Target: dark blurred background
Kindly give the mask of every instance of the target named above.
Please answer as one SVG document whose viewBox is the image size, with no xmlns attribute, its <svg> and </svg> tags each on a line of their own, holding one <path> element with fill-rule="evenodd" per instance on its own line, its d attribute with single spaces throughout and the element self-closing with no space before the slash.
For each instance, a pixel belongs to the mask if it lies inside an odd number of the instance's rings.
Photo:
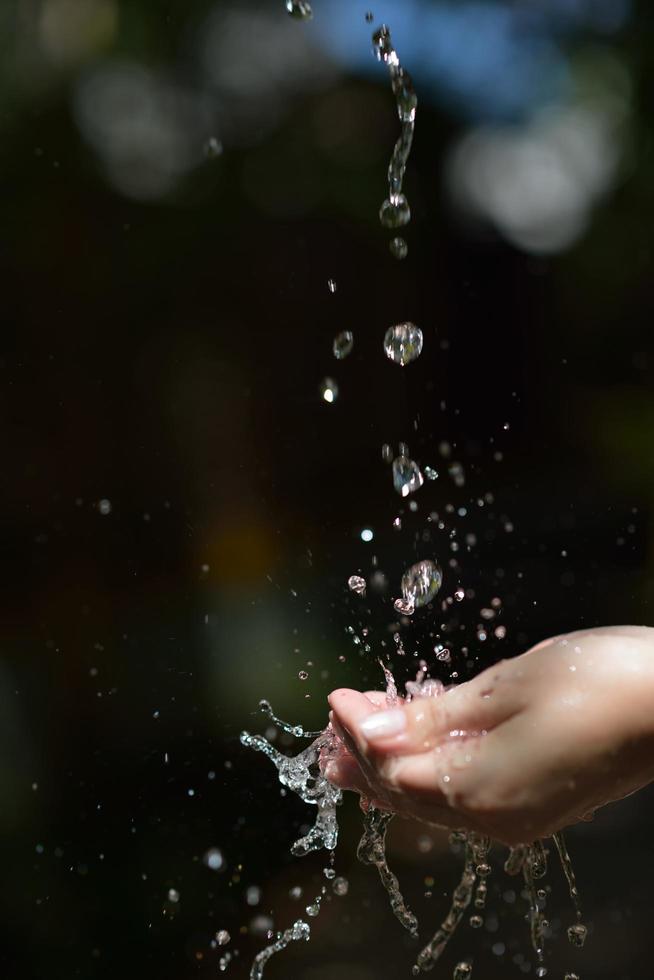
<svg viewBox="0 0 654 980">
<path fill-rule="evenodd" d="M 652 10 L 625 0 L 388 0 L 368 6 L 353 0 L 315 0 L 312 22 L 291 19 L 282 1 L 5 0 L 0 11 L 0 127 L 2 309 L 0 444 L 2 448 L 1 836 L 0 961 L 6 979 L 245 977 L 269 930 L 286 929 L 320 887 L 324 856 L 294 860 L 288 847 L 311 815 L 298 800 L 282 797 L 271 765 L 238 745 L 240 729 L 267 730 L 256 708 L 262 696 L 292 722 L 321 727 L 329 689 L 381 683 L 376 657 L 393 652 L 399 576 L 417 558 L 435 557 L 444 569 L 443 601 L 462 586 L 466 600 L 420 613 L 399 626 L 406 654 L 391 660 L 400 681 L 414 674 L 417 654 L 444 680 L 462 678 L 553 633 L 601 623 L 650 623 L 654 581 L 651 510 L 654 502 L 652 292 L 653 143 Z M 552 869 L 550 975 L 639 980 L 651 977 L 652 795 L 644 792 L 569 834 L 591 935 L 583 953 L 568 947 L 563 932 L 572 915 L 562 875 Z M 269 964 L 271 978 L 374 980 L 408 975 L 415 951 L 392 917 L 375 875 L 353 859 L 360 822 L 354 800 L 346 801 L 336 867 L 350 881 L 349 894 L 325 904 L 310 944 L 297 944 Z M 386 20 L 421 100 L 405 188 L 412 207 L 407 260 L 395 261 L 377 217 L 398 125 L 386 69 L 371 57 L 370 31 Z M 460 932 L 437 974 L 448 977 L 456 960 L 471 956 L 478 979 L 534 974 L 523 900 L 499 870 L 491 880 L 485 928 Z M 442 918 L 459 865 L 442 834 L 407 824 L 392 829 L 389 853 L 426 932 Z M 380 446 L 400 442 L 440 475 L 414 495 L 415 512 L 395 494 Z M 426 338 L 422 358 L 404 370 L 385 360 L 381 341 L 388 326 L 404 319 L 420 324 Z M 334 360 L 331 341 L 341 330 L 353 331 L 356 346 L 347 361 Z M 347 592 L 346 579 L 357 572 L 376 582 L 365 601 Z M 332 404 L 320 398 L 325 376 L 339 386 Z M 439 643 L 451 651 L 450 664 L 436 658 Z M 216 947 L 217 930 L 228 930 L 230 943 Z"/>
</svg>

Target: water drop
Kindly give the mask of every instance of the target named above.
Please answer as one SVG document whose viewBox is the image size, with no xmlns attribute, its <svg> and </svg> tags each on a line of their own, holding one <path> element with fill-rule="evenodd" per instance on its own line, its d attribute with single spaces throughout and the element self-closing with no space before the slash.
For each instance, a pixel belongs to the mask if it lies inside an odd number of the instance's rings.
<svg viewBox="0 0 654 980">
<path fill-rule="evenodd" d="M 461 962 L 456 965 L 453 975 L 453 980 L 468 980 L 472 975 L 472 964 L 465 962 Z"/>
<path fill-rule="evenodd" d="M 403 260 L 408 255 L 408 246 L 406 241 L 402 237 L 398 236 L 392 239 L 389 244 L 389 248 L 392 255 L 399 260 Z"/>
<path fill-rule="evenodd" d="M 367 543 L 371 542 L 373 540 L 374 534 L 373 530 L 369 528 L 364 528 L 360 533 L 361 540 Z"/>
<path fill-rule="evenodd" d="M 332 888 L 335 894 L 340 897 L 345 896 L 348 892 L 349 888 L 349 884 L 348 880 L 344 877 L 337 877 L 333 882 Z"/>
<path fill-rule="evenodd" d="M 224 859 L 221 851 L 217 848 L 210 848 L 204 855 L 203 860 L 204 864 L 212 870 L 217 871 L 223 867 L 224 863 Z"/>
<path fill-rule="evenodd" d="M 300 670 L 298 673 L 298 678 L 303 681 L 307 680 L 309 676 L 308 672 L 304 670 Z"/>
<path fill-rule="evenodd" d="M 394 489 L 403 497 L 406 497 L 418 490 L 424 484 L 424 479 L 418 465 L 412 460 L 406 456 L 398 456 L 393 462 L 392 467 Z"/>
<path fill-rule="evenodd" d="M 483 877 L 487 877 L 491 872 L 491 865 L 485 862 L 481 862 L 476 868 L 476 872 L 478 876 Z"/>
<path fill-rule="evenodd" d="M 415 610 L 415 603 L 409 598 L 407 599 L 403 598 L 399 598 L 394 601 L 394 607 L 396 611 L 403 615 L 409 616 L 412 615 Z"/>
<path fill-rule="evenodd" d="M 389 198 L 384 200 L 379 211 L 379 219 L 382 225 L 387 228 L 394 229 L 404 226 L 409 223 L 411 216 L 410 207 L 406 197 L 402 192 L 398 194 L 392 194 Z"/>
<path fill-rule="evenodd" d="M 582 923 L 577 923 L 567 928 L 567 936 L 570 943 L 575 946 L 580 947 L 584 946 L 587 936 L 587 927 Z"/>
<path fill-rule="evenodd" d="M 223 946 L 230 942 L 231 937 L 227 930 L 220 930 L 216 935 L 216 940 L 219 946 Z"/>
<path fill-rule="evenodd" d="M 334 339 L 332 348 L 334 357 L 338 360 L 343 360 L 350 354 L 353 348 L 354 339 L 351 331 L 341 331 Z"/>
<path fill-rule="evenodd" d="M 367 23 L 371 23 L 373 21 L 374 17 L 373 12 L 371 11 L 367 11 L 365 15 L 365 19 Z"/>
<path fill-rule="evenodd" d="M 448 467 L 448 472 L 457 487 L 463 487 L 465 484 L 465 473 L 462 464 L 458 462 L 453 462 Z"/>
<path fill-rule="evenodd" d="M 395 363 L 404 366 L 415 360 L 420 355 L 423 345 L 423 335 L 421 329 L 409 321 L 388 328 L 384 338 L 384 350 L 388 358 Z"/>
<path fill-rule="evenodd" d="M 465 593 L 463 589 L 459 588 L 455 591 L 454 595 L 455 599 L 460 602 L 461 600 L 462 602 L 465 597 Z"/>
<path fill-rule="evenodd" d="M 322 382 L 320 388 L 321 395 L 324 401 L 328 403 L 333 403 L 338 395 L 338 385 L 332 378 L 326 377 Z"/>
<path fill-rule="evenodd" d="M 335 280 L 331 278 L 330 278 L 327 283 L 329 291 L 333 294 L 336 292 L 337 288 L 337 284 Z"/>
<path fill-rule="evenodd" d="M 172 888 L 168 892 L 168 900 L 172 903 L 178 903 L 180 898 L 180 893 L 176 889 Z"/>
<path fill-rule="evenodd" d="M 207 158 L 218 158 L 223 152 L 223 144 L 215 137 L 211 137 L 206 142 L 204 148 L 204 153 Z"/>
<path fill-rule="evenodd" d="M 312 18 L 313 14 L 311 4 L 305 0 L 286 0 L 286 9 L 290 16 L 300 20 L 308 20 Z"/>
<path fill-rule="evenodd" d="M 430 480 L 434 480 L 438 479 L 439 474 L 436 470 L 429 466 L 425 466 L 424 471 L 426 477 Z"/>
<path fill-rule="evenodd" d="M 382 458 L 384 462 L 389 463 L 393 460 L 393 452 L 392 447 L 388 444 L 384 444 L 382 447 Z"/>
<path fill-rule="evenodd" d="M 423 560 L 410 567 L 402 576 L 401 587 L 405 600 L 411 600 L 416 607 L 422 607 L 430 603 L 440 589 L 442 582 L 442 572 L 436 563 L 431 560 Z"/>
<path fill-rule="evenodd" d="M 483 927 L 483 918 L 478 915 L 471 915 L 469 922 L 471 928 L 477 929 Z"/>
<path fill-rule="evenodd" d="M 356 575 L 351 575 L 348 580 L 348 585 L 349 589 L 359 595 L 365 595 L 366 587 L 366 582 L 363 577 Z"/>
<path fill-rule="evenodd" d="M 311 917 L 315 917 L 319 914 L 320 906 L 318 902 L 314 903 L 306 907 L 306 911 L 307 915 Z"/>
<path fill-rule="evenodd" d="M 111 513 L 112 509 L 112 505 L 110 499 L 102 498 L 98 503 L 98 510 L 101 515 L 105 516 Z"/>
<path fill-rule="evenodd" d="M 573 973 L 566 973 L 565 976 L 564 980 L 580 980 L 579 976 L 577 974 Z"/>
</svg>

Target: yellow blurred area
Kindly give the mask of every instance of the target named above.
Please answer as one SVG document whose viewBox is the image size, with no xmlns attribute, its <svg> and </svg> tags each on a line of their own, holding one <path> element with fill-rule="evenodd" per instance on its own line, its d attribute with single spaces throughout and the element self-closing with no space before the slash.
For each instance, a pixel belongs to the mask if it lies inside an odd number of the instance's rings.
<svg viewBox="0 0 654 980">
<path fill-rule="evenodd" d="M 118 23 L 118 9 L 113 0 L 45 0 L 40 13 L 38 28 L 40 42 L 44 52 L 55 65 L 64 67 L 78 64 L 112 43 L 116 35 Z"/>
</svg>

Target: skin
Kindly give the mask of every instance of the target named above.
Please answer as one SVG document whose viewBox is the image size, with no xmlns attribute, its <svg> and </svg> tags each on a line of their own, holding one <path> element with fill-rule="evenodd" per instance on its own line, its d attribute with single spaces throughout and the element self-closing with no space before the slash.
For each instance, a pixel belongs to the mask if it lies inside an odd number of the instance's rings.
<svg viewBox="0 0 654 980">
<path fill-rule="evenodd" d="M 329 696 L 330 720 L 343 743 L 337 754 L 325 762 L 326 777 L 342 788 L 355 790 L 381 808 L 447 828 L 477 830 L 509 845 L 533 841 L 590 816 L 600 806 L 622 798 L 654 780 L 654 629 L 643 627 L 605 627 L 548 639 L 519 657 L 498 663 L 471 680 L 438 696 L 397 702 L 391 721 L 405 726 L 393 735 L 366 729 L 365 723 L 388 709 L 384 693 L 338 689 Z"/>
</svg>

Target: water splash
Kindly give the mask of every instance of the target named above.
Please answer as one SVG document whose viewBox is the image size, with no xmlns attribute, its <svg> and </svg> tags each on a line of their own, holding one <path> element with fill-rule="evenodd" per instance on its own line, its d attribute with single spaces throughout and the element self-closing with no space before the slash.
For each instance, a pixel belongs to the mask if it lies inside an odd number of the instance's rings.
<svg viewBox="0 0 654 980">
<path fill-rule="evenodd" d="M 276 953 L 281 951 L 287 947 L 291 942 L 303 940 L 308 941 L 310 938 L 310 925 L 299 918 L 289 929 L 278 935 L 275 941 L 258 953 L 255 958 L 250 974 L 250 980 L 259 980 L 263 977 L 265 966 L 269 959 Z"/>
<path fill-rule="evenodd" d="M 389 195 L 387 199 L 382 203 L 379 214 L 382 225 L 389 228 L 397 228 L 408 223 L 411 217 L 409 203 L 402 191 L 403 180 L 413 139 L 417 106 L 417 99 L 411 76 L 401 64 L 392 42 L 390 30 L 386 25 L 382 25 L 372 36 L 373 52 L 379 61 L 385 63 L 388 69 L 401 127 L 400 135 L 394 147 L 388 170 Z"/>
<path fill-rule="evenodd" d="M 392 911 L 400 923 L 415 937 L 418 933 L 418 920 L 407 906 L 400 890 L 398 879 L 388 866 L 385 850 L 386 832 L 394 814 L 379 810 L 372 805 L 362 801 L 362 809 L 364 813 L 364 830 L 356 853 L 360 863 L 377 867 L 381 881 L 388 894 Z"/>
<path fill-rule="evenodd" d="M 465 864 L 459 883 L 454 890 L 450 908 L 445 918 L 432 938 L 419 954 L 412 972 L 415 976 L 422 972 L 427 972 L 433 968 L 457 929 L 472 899 L 473 891 L 476 879 L 474 854 L 471 839 L 472 835 L 466 836 Z"/>
</svg>

